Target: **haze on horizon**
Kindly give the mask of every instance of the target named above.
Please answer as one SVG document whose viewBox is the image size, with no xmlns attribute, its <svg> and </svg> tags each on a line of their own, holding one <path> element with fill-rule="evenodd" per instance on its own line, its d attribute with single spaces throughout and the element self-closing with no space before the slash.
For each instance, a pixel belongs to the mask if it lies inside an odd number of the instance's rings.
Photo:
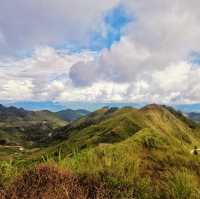
<svg viewBox="0 0 200 199">
<path fill-rule="evenodd" d="M 200 0 L 171 0 L 167 1 L 153 0 L 100 0 L 73 0 L 41 0 L 20 0 L 16 1 L 8 0 L 1 0 L 0 5 L 0 102 L 10 101 L 14 103 L 27 102 L 57 102 L 61 104 L 66 104 L 72 102 L 83 103 L 107 102 L 118 103 L 154 103 L 177 104 L 191 104 L 200 102 L 200 43 Z"/>
</svg>

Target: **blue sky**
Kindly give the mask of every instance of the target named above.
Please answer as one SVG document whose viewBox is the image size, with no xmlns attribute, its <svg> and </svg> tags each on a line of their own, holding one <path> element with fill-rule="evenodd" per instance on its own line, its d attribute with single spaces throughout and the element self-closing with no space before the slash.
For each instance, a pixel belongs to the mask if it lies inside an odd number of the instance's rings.
<svg viewBox="0 0 200 199">
<path fill-rule="evenodd" d="M 65 42 L 61 43 L 63 44 L 57 44 L 52 46 L 56 48 L 56 49 L 69 52 L 74 53 L 80 52 L 86 50 L 96 51 L 98 52 L 105 48 L 109 49 L 113 44 L 114 43 L 119 42 L 121 38 L 123 35 L 123 30 L 125 26 L 129 23 L 134 21 L 134 17 L 133 16 L 129 16 L 125 8 L 121 5 L 117 5 L 117 6 L 113 8 L 105 13 L 102 14 L 102 23 L 104 24 L 105 32 L 104 34 L 101 29 L 97 31 L 94 30 L 89 33 L 89 43 L 85 45 L 76 44 Z"/>
<path fill-rule="evenodd" d="M 3 0 L 0 5 L 0 100 L 6 104 L 11 102 L 29 108 L 51 107 L 53 111 L 67 105 L 77 107 L 81 104 L 87 108 L 89 103 L 92 108 L 99 105 L 92 105 L 108 103 L 121 104 L 143 104 L 150 103 L 173 104 L 198 104 L 200 100 L 200 70 L 199 63 L 200 17 L 199 13 L 200 1 L 193 0 L 189 4 L 187 0 L 168 1 L 164 2 L 155 0 L 146 1 L 128 0 L 86 0 L 60 0 L 56 1 L 46 0 L 23 0 L 17 1 Z"/>
<path fill-rule="evenodd" d="M 109 48 L 114 44 L 112 43 L 118 42 L 123 34 L 123 29 L 126 25 L 132 21 L 133 21 L 133 17 L 132 16 L 128 16 L 124 7 L 120 5 L 111 10 L 107 13 L 105 14 L 104 19 L 105 26 L 107 27 L 106 34 L 104 35 L 103 36 L 101 32 L 93 32 L 91 35 L 91 39 L 89 47 L 91 50 L 98 51 L 102 50 L 104 48 Z"/>
</svg>

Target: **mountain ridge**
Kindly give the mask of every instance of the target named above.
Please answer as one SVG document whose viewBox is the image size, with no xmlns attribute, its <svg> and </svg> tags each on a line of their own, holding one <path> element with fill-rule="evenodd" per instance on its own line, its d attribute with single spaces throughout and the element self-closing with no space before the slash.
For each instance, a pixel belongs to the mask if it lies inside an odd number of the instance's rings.
<svg viewBox="0 0 200 199">
<path fill-rule="evenodd" d="M 112 108 L 104 107 L 64 126 L 54 129 L 52 135 L 45 134 L 45 139 L 40 147 L 30 149 L 26 148 L 22 152 L 12 151 L 12 154 L 7 154 L 8 161 L 13 162 L 9 167 L 9 171 L 16 172 L 20 177 L 14 178 L 8 175 L 2 177 L 0 172 L 0 189 L 2 180 L 9 184 L 5 189 L 5 193 L 11 193 L 16 194 L 20 197 L 31 193 L 38 193 L 39 189 L 42 197 L 45 193 L 57 195 L 55 191 L 67 183 L 61 180 L 60 170 L 62 175 L 66 176 L 69 172 L 81 179 L 83 183 L 89 180 L 89 184 L 85 188 L 86 191 L 93 183 L 96 187 L 91 188 L 92 199 L 97 199 L 97 194 L 93 198 L 94 189 L 102 195 L 104 187 L 109 196 L 99 197 L 103 199 L 123 199 L 133 198 L 138 199 L 198 199 L 200 176 L 200 156 L 194 154 L 195 148 L 200 148 L 200 124 L 192 122 L 181 113 L 168 106 L 152 104 L 139 109 L 130 107 L 118 108 Z M 102 188 L 97 191 L 97 184 Z M 29 169 L 23 174 L 25 168 Z M 23 188 L 23 194 L 21 195 L 21 188 Z M 52 189 L 52 184 L 57 189 Z M 38 181 L 44 183 L 38 185 Z M 63 193 L 65 197 L 67 198 L 66 193 Z M 2 167 L 0 161 L 0 171 Z M 53 179 L 57 179 L 56 184 Z M 6 186 L 4 182 L 2 187 Z M 91 199 L 89 195 L 87 199 Z M 20 160 L 20 165 L 17 160 Z"/>
<path fill-rule="evenodd" d="M 196 141 L 195 140 L 200 127 L 196 122 L 191 126 L 191 121 L 187 119 L 184 115 L 171 108 L 160 105 L 149 105 L 139 109 L 127 107 L 119 109 L 110 109 L 105 107 L 94 112 L 61 128 L 56 130 L 52 136 L 48 141 L 50 145 L 53 143 L 58 145 L 54 145 L 50 151 L 54 151 L 58 148 L 62 149 L 64 152 L 69 153 L 77 149 L 82 149 L 90 147 L 98 146 L 99 144 L 106 143 L 111 144 L 125 140 L 132 136 L 138 132 L 143 129 L 151 129 L 165 135 L 178 141 L 181 141 L 187 145 L 195 145 Z M 65 146 L 72 146 L 68 147 Z"/>
</svg>

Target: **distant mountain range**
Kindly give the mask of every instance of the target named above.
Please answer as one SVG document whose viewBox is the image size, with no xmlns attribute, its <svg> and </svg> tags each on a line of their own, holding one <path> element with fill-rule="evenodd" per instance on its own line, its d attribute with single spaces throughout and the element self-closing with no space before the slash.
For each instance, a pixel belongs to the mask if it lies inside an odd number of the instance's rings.
<svg viewBox="0 0 200 199">
<path fill-rule="evenodd" d="M 2 105 L 0 105 L 0 123 L 3 122 L 15 123 L 22 122 L 27 122 L 25 123 L 32 122 L 39 122 L 44 121 L 53 123 L 51 124 L 54 125 L 58 125 L 63 123 L 64 121 L 61 119 L 54 113 L 47 110 L 39 111 L 29 111 L 22 108 L 17 108 L 13 106 L 9 107 L 6 107 Z"/>
<path fill-rule="evenodd" d="M 67 107 L 73 110 L 83 109 L 91 111 L 94 111 L 106 106 L 109 107 L 116 107 L 121 108 L 127 106 L 138 108 L 140 108 L 148 104 L 146 103 L 129 103 L 123 102 L 119 103 L 115 102 L 67 102 L 64 104 L 56 102 L 48 101 L 37 102 L 35 101 L 16 102 L 10 101 L 0 101 L 0 104 L 2 104 L 6 106 L 14 106 L 19 108 L 22 107 L 27 110 L 48 110 L 53 112 L 57 112 L 61 110 L 65 110 L 66 108 Z M 180 111 L 189 113 L 192 112 L 200 112 L 200 102 L 199 104 L 195 103 L 197 104 L 172 104 L 168 105 L 171 106 Z"/>
<path fill-rule="evenodd" d="M 186 114 L 189 118 L 195 121 L 200 122 L 200 113 L 192 112 L 187 114 Z"/>
<path fill-rule="evenodd" d="M 73 121 L 78 119 L 82 117 L 83 116 L 88 115 L 90 112 L 86 110 L 81 109 L 77 110 L 68 109 L 64 110 L 61 111 L 57 112 L 56 111 L 56 115 L 60 118 L 66 121 Z"/>
<path fill-rule="evenodd" d="M 69 122 L 72 121 L 79 119 L 81 117 L 86 115 L 90 113 L 89 111 L 81 109 L 77 110 L 68 109 L 56 112 L 52 112 L 47 110 L 36 111 L 32 111 L 26 110 L 22 108 L 17 108 L 13 106 L 7 107 L 4 106 L 0 104 L 0 122 L 11 122 L 28 121 L 32 121 L 30 122 L 36 121 L 40 121 L 44 120 L 53 122 L 54 123 L 59 123 L 65 121 Z"/>
<path fill-rule="evenodd" d="M 20 144 L 29 146 L 32 145 L 37 145 L 40 143 L 44 143 L 46 138 L 57 128 L 67 125 L 70 122 L 78 119 L 83 116 L 88 114 L 90 111 L 82 110 L 73 110 L 69 109 L 54 113 L 47 110 L 37 111 L 32 111 L 26 110 L 22 108 L 17 108 L 13 106 L 7 107 L 0 104 L 0 144 L 18 145 Z"/>
</svg>

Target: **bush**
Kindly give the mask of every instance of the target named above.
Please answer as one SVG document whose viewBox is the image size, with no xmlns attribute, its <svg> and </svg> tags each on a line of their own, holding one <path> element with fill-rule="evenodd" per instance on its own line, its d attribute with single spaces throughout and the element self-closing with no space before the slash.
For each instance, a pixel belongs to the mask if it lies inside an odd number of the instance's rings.
<svg viewBox="0 0 200 199">
<path fill-rule="evenodd" d="M 38 198 L 47 199 L 98 199 L 105 198 L 105 193 L 103 186 L 99 185 L 95 180 L 86 179 L 86 178 L 82 179 L 71 173 L 66 171 L 59 170 L 58 168 L 51 166 L 39 165 L 23 174 L 22 176 L 17 178 L 9 187 L 6 191 L 5 198 L 14 199 L 34 199 Z"/>
</svg>

